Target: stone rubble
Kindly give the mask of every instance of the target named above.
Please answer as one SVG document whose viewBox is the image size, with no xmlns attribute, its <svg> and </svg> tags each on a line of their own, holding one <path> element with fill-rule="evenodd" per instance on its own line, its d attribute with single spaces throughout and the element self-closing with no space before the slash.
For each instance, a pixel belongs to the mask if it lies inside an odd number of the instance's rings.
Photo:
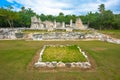
<svg viewBox="0 0 120 80">
<path fill-rule="evenodd" d="M 51 62 L 38 62 L 33 65 L 37 68 L 49 67 L 47 68 L 51 68 L 60 67 L 62 68 L 65 67 L 69 68 L 73 67 L 72 68 L 78 67 L 79 68 L 90 68 L 91 66 L 92 65 L 88 62 L 79 62 L 67 63 L 59 62 L 55 63 Z"/>
<path fill-rule="evenodd" d="M 120 39 L 113 38 L 107 35 L 100 33 L 95 32 L 94 34 L 88 34 L 84 36 L 86 40 L 87 39 L 97 39 L 103 41 L 110 42 L 111 43 L 120 44 Z"/>
</svg>

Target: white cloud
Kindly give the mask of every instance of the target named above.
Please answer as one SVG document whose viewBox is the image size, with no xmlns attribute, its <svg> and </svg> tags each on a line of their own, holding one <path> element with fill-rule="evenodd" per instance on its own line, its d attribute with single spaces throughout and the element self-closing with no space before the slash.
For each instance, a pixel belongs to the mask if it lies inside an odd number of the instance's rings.
<svg viewBox="0 0 120 80">
<path fill-rule="evenodd" d="M 119 0 L 109 0 L 105 1 L 97 0 L 96 2 L 86 3 L 87 4 L 82 4 L 79 6 L 77 6 L 75 12 L 79 11 L 80 12 L 85 12 L 86 13 L 91 11 L 94 12 L 98 11 L 98 8 L 100 4 L 105 4 L 106 9 L 110 9 L 116 5 L 119 5 Z"/>
<path fill-rule="evenodd" d="M 36 13 L 41 14 L 41 13 L 48 14 L 57 15 L 60 13 L 58 12 L 63 12 L 65 14 L 76 14 L 82 12 L 82 13 L 86 12 L 84 13 L 91 11 L 95 12 L 98 11 L 98 5 L 103 4 L 101 3 L 105 4 L 106 8 L 108 9 L 113 6 L 118 5 L 119 1 L 120 0 L 109 0 L 105 1 L 101 0 L 96 0 L 96 2 L 92 2 L 92 0 L 89 0 L 87 3 L 87 0 L 85 1 L 80 2 L 79 0 L 75 0 L 75 1 L 72 0 L 65 0 L 67 1 L 63 0 L 59 1 L 61 0 L 7 0 L 7 1 L 12 3 L 15 2 L 16 2 L 26 7 L 27 8 L 32 8 L 32 11 L 33 9 Z M 75 2 L 76 1 L 79 1 L 77 2 L 79 3 Z M 78 4 L 75 4 L 76 3 Z"/>
<path fill-rule="evenodd" d="M 104 3 L 107 9 L 108 8 L 115 6 L 115 5 L 119 5 L 119 0 L 108 0 Z"/>
<path fill-rule="evenodd" d="M 13 3 L 13 0 L 7 0 L 8 2 Z"/>
<path fill-rule="evenodd" d="M 64 12 L 64 14 L 70 14 L 73 12 L 69 10 L 64 10 L 61 8 L 68 8 L 73 5 L 62 2 L 59 2 L 55 0 L 33 0 L 35 1 L 31 0 L 8 0 L 6 1 L 13 2 L 14 1 L 20 4 L 21 4 L 27 8 L 32 8 L 36 13 L 41 14 L 39 13 L 50 14 L 56 15 L 60 12 Z"/>
</svg>

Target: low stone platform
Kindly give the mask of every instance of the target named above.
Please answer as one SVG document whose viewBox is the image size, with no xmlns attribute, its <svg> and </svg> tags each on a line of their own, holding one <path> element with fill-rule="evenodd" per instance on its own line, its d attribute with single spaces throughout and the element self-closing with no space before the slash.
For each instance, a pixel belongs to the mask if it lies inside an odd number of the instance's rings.
<svg viewBox="0 0 120 80">
<path fill-rule="evenodd" d="M 85 52 L 81 50 L 79 46 L 76 47 L 78 48 L 80 53 L 82 53 L 82 54 L 86 59 L 88 61 L 82 62 L 78 61 L 80 62 L 66 62 L 66 63 L 59 61 L 60 62 L 55 61 L 49 62 L 50 61 L 46 62 L 43 62 L 42 59 L 42 55 L 43 55 L 45 50 L 47 46 L 51 46 L 55 47 L 57 45 L 45 45 L 41 51 L 40 54 L 40 58 L 39 56 L 38 62 L 37 62 L 33 65 L 37 68 L 40 68 L 45 67 L 49 68 L 62 67 L 62 68 L 65 67 L 72 68 L 76 67 L 81 68 L 86 68 L 84 69 L 92 67 L 91 66 L 91 65 L 89 61 L 88 57 Z M 64 45 L 58 45 L 61 46 L 66 46 Z M 71 45 L 66 45 L 69 46 Z"/>
</svg>

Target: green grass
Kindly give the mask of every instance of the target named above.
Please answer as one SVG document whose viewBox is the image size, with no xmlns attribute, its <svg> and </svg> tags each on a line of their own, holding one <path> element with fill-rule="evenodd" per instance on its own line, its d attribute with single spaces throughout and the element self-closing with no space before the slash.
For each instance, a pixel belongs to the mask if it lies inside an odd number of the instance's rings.
<svg viewBox="0 0 120 80">
<path fill-rule="evenodd" d="M 120 80 L 120 45 L 116 44 L 109 43 L 105 42 L 97 41 L 32 41 L 0 41 L 0 80 Z M 96 70 L 92 71 L 79 71 L 73 70 L 69 72 L 59 71 L 59 70 L 56 72 L 49 72 L 45 71 L 45 72 L 34 70 L 29 70 L 28 71 L 27 66 L 32 59 L 36 52 L 40 49 L 42 49 L 43 45 L 46 45 L 44 44 L 49 45 L 68 45 L 66 44 L 76 45 L 80 46 L 83 50 L 87 52 L 87 54 L 91 56 L 94 60 L 97 66 L 96 65 Z"/>
<path fill-rule="evenodd" d="M 105 30 L 101 31 L 98 31 L 103 33 L 109 35 L 112 37 L 120 39 L 120 30 Z"/>
<path fill-rule="evenodd" d="M 42 57 L 43 57 L 42 60 L 44 62 L 48 62 L 51 61 L 49 62 L 55 61 L 60 62 L 58 61 L 67 62 L 83 62 L 88 61 L 86 59 L 80 51 L 79 53 L 79 48 L 78 50 L 77 45 L 73 45 L 69 46 L 62 46 L 64 47 L 57 46 L 55 47 L 51 46 L 47 46 L 45 49 L 44 53 Z"/>
<path fill-rule="evenodd" d="M 24 30 L 21 32 L 26 33 L 44 33 L 57 32 L 66 32 L 66 30 L 55 30 L 51 31 L 43 30 Z"/>
<path fill-rule="evenodd" d="M 46 30 L 24 30 L 21 32 L 26 33 L 36 33 L 34 32 L 41 33 L 45 33 L 49 31 Z"/>
<path fill-rule="evenodd" d="M 21 32 L 26 33 L 44 33 L 57 32 L 66 32 L 66 30 L 64 29 L 62 30 L 59 29 L 51 31 L 43 30 L 24 30 Z M 73 30 L 73 32 L 77 32 L 88 33 L 92 33 L 92 31 L 88 30 Z"/>
</svg>

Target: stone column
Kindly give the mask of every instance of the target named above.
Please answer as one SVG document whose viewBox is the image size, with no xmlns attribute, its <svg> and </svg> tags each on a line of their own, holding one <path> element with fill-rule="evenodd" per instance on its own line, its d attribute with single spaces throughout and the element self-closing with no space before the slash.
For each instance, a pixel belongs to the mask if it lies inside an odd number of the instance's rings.
<svg viewBox="0 0 120 80">
<path fill-rule="evenodd" d="M 57 24 L 56 25 L 56 20 L 54 20 L 54 28 L 56 28 Z"/>
<path fill-rule="evenodd" d="M 70 27 L 72 27 L 73 22 L 71 18 L 70 23 Z"/>
<path fill-rule="evenodd" d="M 62 22 L 62 28 L 65 28 L 65 22 Z"/>
</svg>

